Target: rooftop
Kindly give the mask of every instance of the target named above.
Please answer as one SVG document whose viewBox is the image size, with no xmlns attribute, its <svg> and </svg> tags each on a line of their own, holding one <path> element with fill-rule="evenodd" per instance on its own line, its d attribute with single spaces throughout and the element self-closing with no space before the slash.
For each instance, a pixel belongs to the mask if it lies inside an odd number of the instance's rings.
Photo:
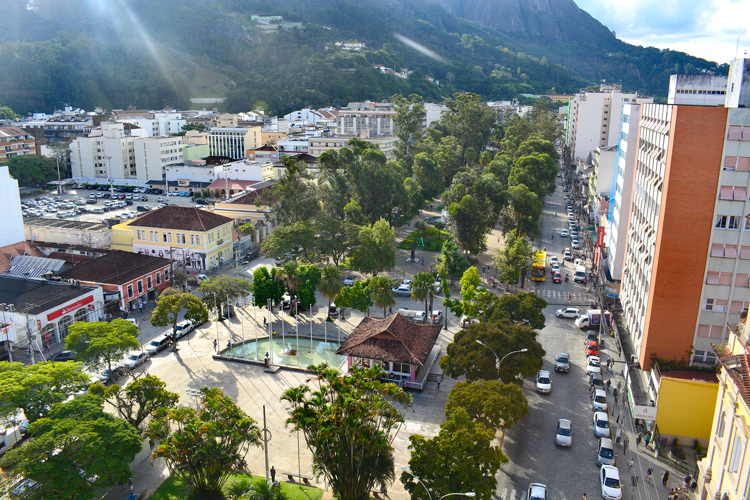
<svg viewBox="0 0 750 500">
<path fill-rule="evenodd" d="M 83 262 L 71 269 L 58 275 L 62 278 L 103 284 L 122 285 L 170 265 L 170 260 L 162 258 L 117 250 L 112 250 L 111 252 L 103 256 Z"/>
<path fill-rule="evenodd" d="M 442 325 L 415 324 L 402 315 L 397 313 L 387 318 L 377 319 L 370 317 L 365 317 L 342 345 L 335 354 L 380 360 L 386 362 L 396 362 L 423 366 L 429 355 L 442 328 Z"/>
<path fill-rule="evenodd" d="M 232 219 L 215 213 L 204 210 L 191 207 L 182 207 L 173 205 L 169 205 L 159 209 L 149 212 L 128 224 L 132 227 L 141 227 L 171 229 L 190 231 L 207 231 L 228 223 L 232 222 Z"/>
<path fill-rule="evenodd" d="M 23 312 L 31 314 L 38 314 L 75 299 L 96 289 L 95 287 L 85 286 L 75 286 L 68 283 L 10 276 L 0 275 L 0 302 L 14 305 L 17 312 Z"/>
<path fill-rule="evenodd" d="M 109 229 L 106 223 L 94 222 L 58 219 L 29 216 L 24 216 L 24 224 L 39 226 L 84 230 L 93 231 L 105 231 Z"/>
</svg>

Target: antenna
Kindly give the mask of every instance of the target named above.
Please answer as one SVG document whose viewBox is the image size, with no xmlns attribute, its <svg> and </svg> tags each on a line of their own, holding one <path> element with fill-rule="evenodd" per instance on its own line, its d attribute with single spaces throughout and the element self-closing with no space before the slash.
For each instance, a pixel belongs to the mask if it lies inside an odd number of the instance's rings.
<svg viewBox="0 0 750 500">
<path fill-rule="evenodd" d="M 735 58 L 733 59 L 737 59 L 738 57 L 738 53 L 740 40 L 740 36 L 738 33 L 736 48 L 735 54 Z"/>
</svg>

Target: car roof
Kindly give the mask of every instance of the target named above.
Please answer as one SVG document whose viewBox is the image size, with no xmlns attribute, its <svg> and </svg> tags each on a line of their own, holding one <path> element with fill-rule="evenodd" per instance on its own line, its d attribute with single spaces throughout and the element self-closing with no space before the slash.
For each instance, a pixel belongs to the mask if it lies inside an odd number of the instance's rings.
<svg viewBox="0 0 750 500">
<path fill-rule="evenodd" d="M 619 479 L 619 471 L 616 467 L 609 465 L 603 465 L 601 468 L 605 473 L 606 476 L 614 477 L 618 477 Z"/>
<path fill-rule="evenodd" d="M 569 358 L 569 354 L 566 352 L 559 352 L 557 355 L 557 357 L 564 356 Z"/>
<path fill-rule="evenodd" d="M 600 411 L 598 411 L 594 413 L 594 417 L 598 420 L 608 420 L 608 414 L 604 412 Z"/>
<path fill-rule="evenodd" d="M 589 356 L 587 360 L 587 362 L 592 361 L 590 360 L 595 359 L 596 361 L 600 361 L 600 358 L 597 356 Z"/>
<path fill-rule="evenodd" d="M 613 448 L 613 443 L 611 439 L 607 437 L 601 437 L 600 436 L 599 441 L 600 446 L 604 447 Z"/>
<path fill-rule="evenodd" d="M 558 426 L 565 428 L 570 428 L 572 424 L 570 420 L 566 419 L 559 419 L 558 422 Z"/>
<path fill-rule="evenodd" d="M 539 370 L 539 375 L 541 376 L 545 375 L 549 376 L 550 374 L 549 370 Z"/>
<path fill-rule="evenodd" d="M 150 343 L 159 342 L 160 342 L 166 339 L 167 338 L 166 334 L 164 334 L 159 336 L 158 336 L 151 340 Z"/>
<path fill-rule="evenodd" d="M 602 395 L 606 397 L 606 392 L 604 390 L 600 389 L 596 389 L 595 391 L 595 395 Z"/>
</svg>

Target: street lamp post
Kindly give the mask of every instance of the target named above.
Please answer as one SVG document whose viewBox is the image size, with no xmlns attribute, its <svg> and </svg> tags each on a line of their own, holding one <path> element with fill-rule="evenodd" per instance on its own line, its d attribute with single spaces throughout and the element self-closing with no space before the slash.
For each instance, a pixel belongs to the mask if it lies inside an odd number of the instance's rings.
<svg viewBox="0 0 750 500">
<path fill-rule="evenodd" d="M 420 478 L 413 474 L 407 467 L 402 465 L 401 468 L 404 472 L 410 475 L 420 483 L 428 494 L 428 497 L 432 500 L 432 496 L 430 491 Z M 450 493 L 439 497 L 438 500 L 441 500 L 447 497 L 452 496 L 463 496 L 467 497 L 472 498 L 476 496 L 475 492 L 468 492 L 464 493 L 460 492 Z"/>
<path fill-rule="evenodd" d="M 516 353 L 521 353 L 529 351 L 525 348 L 518 350 L 512 351 L 508 353 L 501 358 L 499 358 L 493 349 L 486 344 L 481 341 L 477 339 L 475 342 L 485 347 L 490 350 L 495 357 L 495 361 L 496 361 L 495 365 L 497 370 L 497 376 L 500 380 L 500 369 L 502 361 L 509 356 Z"/>
</svg>

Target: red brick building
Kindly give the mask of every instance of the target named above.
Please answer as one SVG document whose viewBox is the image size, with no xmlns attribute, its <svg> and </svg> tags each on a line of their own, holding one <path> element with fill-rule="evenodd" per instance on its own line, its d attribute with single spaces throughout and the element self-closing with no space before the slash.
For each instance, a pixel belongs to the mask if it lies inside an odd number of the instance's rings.
<svg viewBox="0 0 750 500">
<path fill-rule="evenodd" d="M 100 286 L 103 290 L 105 302 L 109 304 L 110 312 L 118 310 L 113 303 L 117 302 L 120 309 L 133 311 L 138 308 L 139 302 L 147 303 L 155 300 L 159 293 L 171 285 L 170 260 L 163 258 L 117 250 L 114 250 L 105 255 L 82 263 L 72 269 L 60 274 L 60 278 L 77 280 L 86 285 Z"/>
</svg>

